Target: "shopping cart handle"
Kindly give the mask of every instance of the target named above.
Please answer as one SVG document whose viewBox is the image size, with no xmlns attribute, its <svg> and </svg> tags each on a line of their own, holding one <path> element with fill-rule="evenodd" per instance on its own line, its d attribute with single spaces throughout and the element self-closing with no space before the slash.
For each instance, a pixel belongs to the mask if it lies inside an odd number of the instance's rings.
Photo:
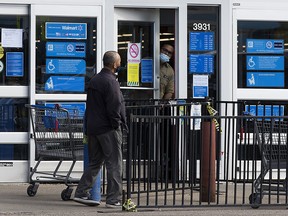
<svg viewBox="0 0 288 216">
<path fill-rule="evenodd" d="M 243 115 L 246 116 L 254 116 L 251 112 L 245 111 L 243 111 Z"/>
<path fill-rule="evenodd" d="M 61 109 L 62 110 L 66 110 L 62 108 L 57 104 L 57 106 L 53 107 L 42 105 L 35 105 L 25 104 L 25 107 L 30 108 L 46 109 L 50 109 L 53 110 L 57 109 L 57 110 Z"/>
</svg>

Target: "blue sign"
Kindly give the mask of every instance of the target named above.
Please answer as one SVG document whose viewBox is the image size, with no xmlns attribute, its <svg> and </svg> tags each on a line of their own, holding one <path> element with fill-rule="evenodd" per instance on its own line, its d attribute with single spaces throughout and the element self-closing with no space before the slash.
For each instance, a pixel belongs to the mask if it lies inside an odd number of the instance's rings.
<svg viewBox="0 0 288 216">
<path fill-rule="evenodd" d="M 284 71 L 284 56 L 255 56 L 247 55 L 246 60 L 246 66 L 247 70 L 277 70 Z"/>
<path fill-rule="evenodd" d="M 208 86 L 193 86 L 193 98 L 203 98 L 208 97 Z"/>
<path fill-rule="evenodd" d="M 47 42 L 46 45 L 46 56 L 49 57 L 83 57 L 83 59 L 86 55 L 86 44 L 83 42 Z"/>
<path fill-rule="evenodd" d="M 191 73 L 208 74 L 206 73 L 210 74 L 214 73 L 214 56 L 212 55 L 190 55 L 190 59 L 189 72 Z"/>
<path fill-rule="evenodd" d="M 45 35 L 46 39 L 87 39 L 87 24 L 85 23 L 63 23 L 51 22 L 47 22 L 46 24 L 46 28 Z"/>
<path fill-rule="evenodd" d="M 247 72 L 247 87 L 284 87 L 284 72 Z"/>
<path fill-rule="evenodd" d="M 6 55 L 6 76 L 13 76 L 22 77 L 24 74 L 24 56 L 23 52 L 7 52 Z"/>
<path fill-rule="evenodd" d="M 56 102 L 52 103 L 45 103 L 45 107 L 46 106 L 54 108 L 56 104 L 60 106 L 62 108 L 67 109 L 67 112 L 68 110 L 70 116 L 79 117 L 84 117 L 84 115 L 86 107 L 86 103 L 82 102 L 76 103 L 78 102 L 73 103 L 75 102 L 70 103 L 68 102 Z"/>
<path fill-rule="evenodd" d="M 81 59 L 46 59 L 46 73 L 49 74 L 85 74 L 86 72 L 86 64 L 85 60 Z"/>
<path fill-rule="evenodd" d="M 189 48 L 190 46 L 190 51 L 210 51 L 214 50 L 214 32 L 190 32 L 190 41 Z"/>
<path fill-rule="evenodd" d="M 75 92 L 84 92 L 84 77 L 80 77 L 64 76 L 50 76 L 47 80 L 45 84 L 45 91 L 56 91 Z"/>
<path fill-rule="evenodd" d="M 284 53 L 284 40 L 262 39 L 247 39 L 246 42 L 246 49 L 247 53 Z"/>
<path fill-rule="evenodd" d="M 256 105 L 245 105 L 245 110 L 247 113 L 248 111 L 250 115 L 255 116 L 284 116 L 284 106 L 282 105 Z M 265 120 L 270 120 L 269 118 L 265 118 Z M 263 119 L 259 119 L 257 120 L 261 120 Z M 277 120 L 279 119 L 274 119 Z M 283 120 L 282 118 L 281 120 Z"/>
<path fill-rule="evenodd" d="M 153 81 L 153 63 L 152 59 L 142 59 L 141 62 L 141 82 L 144 83 L 152 83 Z"/>
</svg>

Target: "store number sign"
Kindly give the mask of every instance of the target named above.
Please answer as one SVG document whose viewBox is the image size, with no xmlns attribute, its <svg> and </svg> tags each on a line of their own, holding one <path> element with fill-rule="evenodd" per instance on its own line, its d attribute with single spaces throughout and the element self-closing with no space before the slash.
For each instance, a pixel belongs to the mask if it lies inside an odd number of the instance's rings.
<svg viewBox="0 0 288 216">
<path fill-rule="evenodd" d="M 193 30 L 196 31 L 210 31 L 211 29 L 211 24 L 209 23 L 193 23 Z"/>
</svg>

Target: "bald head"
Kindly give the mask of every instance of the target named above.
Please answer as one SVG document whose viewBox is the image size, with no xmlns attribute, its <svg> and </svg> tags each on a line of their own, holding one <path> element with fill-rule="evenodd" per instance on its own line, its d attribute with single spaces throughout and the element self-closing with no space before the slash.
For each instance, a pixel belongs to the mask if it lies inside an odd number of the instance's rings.
<svg viewBox="0 0 288 216">
<path fill-rule="evenodd" d="M 120 58 L 119 54 L 115 51 L 108 51 L 104 54 L 103 59 L 103 63 L 105 67 L 109 67 L 109 68 L 113 67 L 113 65 L 118 59 L 119 58 Z"/>
</svg>

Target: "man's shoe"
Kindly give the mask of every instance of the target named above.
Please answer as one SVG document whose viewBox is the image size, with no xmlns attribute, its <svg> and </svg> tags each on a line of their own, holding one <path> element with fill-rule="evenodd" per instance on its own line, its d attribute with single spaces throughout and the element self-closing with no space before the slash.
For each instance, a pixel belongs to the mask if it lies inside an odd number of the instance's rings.
<svg viewBox="0 0 288 216">
<path fill-rule="evenodd" d="M 100 202 L 92 199 L 88 197 L 74 197 L 73 201 L 74 200 L 76 202 L 90 206 L 96 206 L 100 205 Z"/>
<path fill-rule="evenodd" d="M 106 207 L 109 208 L 122 208 L 122 206 L 120 202 L 116 202 L 118 203 L 111 203 L 113 204 L 109 203 L 106 203 Z"/>
</svg>

